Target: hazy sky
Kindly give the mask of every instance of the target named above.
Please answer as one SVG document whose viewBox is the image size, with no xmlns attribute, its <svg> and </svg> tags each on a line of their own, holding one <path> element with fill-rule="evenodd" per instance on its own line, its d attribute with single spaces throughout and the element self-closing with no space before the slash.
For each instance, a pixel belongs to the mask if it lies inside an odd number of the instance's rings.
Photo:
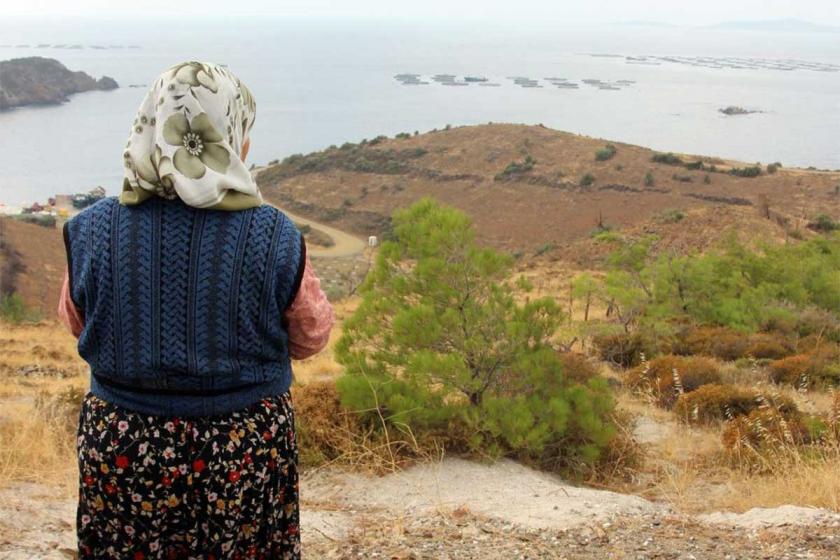
<svg viewBox="0 0 840 560">
<path fill-rule="evenodd" d="M 380 17 L 454 19 L 484 18 L 504 20 L 555 20 L 573 22 L 611 22 L 637 20 L 690 24 L 711 24 L 723 21 L 792 18 L 840 26 L 840 2 L 836 0 L 706 0 L 699 1 L 669 0 L 426 0 L 408 2 L 403 0 L 144 0 L 137 2 L 125 2 L 121 0 L 0 0 L 0 13 L 19 15 L 71 14 L 89 16 L 153 16 L 161 14 L 211 14 L 220 16 L 262 14 L 281 16 L 327 17 Z"/>
</svg>

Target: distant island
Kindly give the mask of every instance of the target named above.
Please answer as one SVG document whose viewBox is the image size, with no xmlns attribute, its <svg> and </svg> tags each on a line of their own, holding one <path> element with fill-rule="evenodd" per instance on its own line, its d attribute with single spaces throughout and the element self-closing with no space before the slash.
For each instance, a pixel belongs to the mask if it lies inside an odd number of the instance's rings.
<svg viewBox="0 0 840 560">
<path fill-rule="evenodd" d="M 750 114 L 761 113 L 762 111 L 757 110 L 749 109 L 739 106 L 727 106 L 729 107 L 719 109 L 718 111 L 723 114 L 730 116 L 739 115 L 746 115 Z"/>
<path fill-rule="evenodd" d="M 95 90 L 112 90 L 119 87 L 114 79 L 106 76 L 96 79 L 81 71 L 71 71 L 57 60 L 43 57 L 29 57 L 0 61 L 0 110 L 29 105 L 57 104 L 66 101 L 71 94 Z"/>
</svg>

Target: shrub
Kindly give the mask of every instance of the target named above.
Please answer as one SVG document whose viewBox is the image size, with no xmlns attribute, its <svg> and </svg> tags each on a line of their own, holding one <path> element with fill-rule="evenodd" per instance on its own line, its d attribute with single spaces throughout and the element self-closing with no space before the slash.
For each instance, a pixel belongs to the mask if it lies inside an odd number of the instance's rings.
<svg viewBox="0 0 840 560">
<path fill-rule="evenodd" d="M 788 446 L 794 446 L 806 444 L 814 440 L 808 425 L 802 418 L 795 416 L 788 416 L 781 412 L 772 408 L 755 409 L 747 415 L 738 417 L 727 423 L 722 434 L 722 438 L 725 448 L 731 453 L 742 455 L 740 459 L 752 462 L 752 459 L 761 459 L 761 455 L 753 455 L 765 451 L 775 451 Z"/>
<path fill-rule="evenodd" d="M 411 138 L 411 134 L 407 132 L 400 132 L 402 133 L 398 133 L 395 137 L 397 139 L 407 139 Z"/>
<path fill-rule="evenodd" d="M 601 457 L 616 433 L 611 419 L 613 400 L 605 380 L 595 378 L 582 385 L 565 378 L 561 360 L 549 342 L 561 323 L 562 313 L 552 298 L 539 298 L 518 302 L 517 292 L 528 287 L 520 281 L 515 288 L 509 281 L 513 258 L 477 245 L 472 224 L 465 214 L 425 199 L 393 215 L 394 239 L 382 243 L 374 267 L 361 289 L 362 301 L 352 316 L 345 321 L 343 334 L 336 347 L 336 357 L 346 370 L 337 383 L 342 405 L 358 414 L 360 423 L 374 433 L 410 431 L 416 438 L 434 438 L 450 450 L 465 450 L 485 456 L 504 455 L 552 469 L 582 469 L 592 465 Z"/>
<path fill-rule="evenodd" d="M 702 161 L 695 161 L 693 162 L 689 162 L 685 164 L 686 169 L 693 170 L 702 170 L 704 169 L 704 165 Z"/>
<path fill-rule="evenodd" d="M 780 359 L 793 353 L 794 349 L 788 340 L 784 336 L 762 333 L 750 336 L 749 341 L 749 345 L 746 350 L 746 355 L 758 359 Z"/>
<path fill-rule="evenodd" d="M 686 175 L 672 174 L 672 179 L 679 182 L 688 183 L 693 181 L 693 179 L 690 175 Z"/>
<path fill-rule="evenodd" d="M 795 327 L 795 330 L 802 338 L 811 336 L 818 340 L 824 339 L 835 342 L 840 342 L 840 319 L 834 314 L 822 309 L 811 307 L 805 309 L 797 315 Z"/>
<path fill-rule="evenodd" d="M 627 374 L 625 383 L 632 389 L 637 392 L 648 394 L 654 397 L 659 405 L 666 408 L 672 408 L 680 394 L 691 392 L 704 385 L 720 383 L 721 375 L 716 363 L 707 358 L 668 355 L 659 357 L 638 366 Z"/>
<path fill-rule="evenodd" d="M 527 155 L 522 162 L 512 162 L 501 172 L 497 174 L 494 178 L 497 181 L 514 178 L 517 176 L 530 172 L 534 167 L 536 160 L 531 155 Z"/>
<path fill-rule="evenodd" d="M 705 174 L 703 180 L 704 184 L 711 184 L 711 177 L 709 174 Z"/>
<path fill-rule="evenodd" d="M 593 343 L 598 350 L 600 358 L 605 361 L 624 367 L 632 367 L 641 363 L 643 356 L 650 357 L 658 354 L 659 350 L 653 337 L 647 336 L 638 330 L 629 333 L 621 332 L 622 333 L 599 334 L 593 336 Z"/>
<path fill-rule="evenodd" d="M 600 228 L 596 228 L 589 236 L 598 243 L 611 243 L 623 241 L 623 237 L 620 232 L 614 231 L 608 227 L 604 227 Z"/>
<path fill-rule="evenodd" d="M 652 161 L 656 163 L 661 163 L 671 165 L 682 165 L 683 161 L 680 157 L 670 152 L 668 153 L 657 153 L 652 156 Z"/>
<path fill-rule="evenodd" d="M 646 187 L 650 187 L 654 186 L 655 182 L 655 180 L 654 176 L 651 172 L 647 172 L 645 175 L 644 180 L 644 184 Z"/>
<path fill-rule="evenodd" d="M 585 355 L 574 352 L 564 352 L 559 354 L 559 358 L 562 365 L 565 378 L 576 383 L 585 384 L 591 380 L 599 377 L 599 373 L 597 369 L 589 360 Z"/>
<path fill-rule="evenodd" d="M 336 459 L 353 449 L 352 434 L 359 432 L 356 417 L 341 406 L 339 396 L 334 382 L 323 381 L 294 387 L 292 391 L 295 409 L 296 435 L 300 450 L 300 463 L 305 466 L 316 466 Z"/>
<path fill-rule="evenodd" d="M 585 187 L 591 186 L 595 181 L 595 176 L 592 174 L 587 172 L 580 178 L 579 183 L 580 186 Z"/>
<path fill-rule="evenodd" d="M 672 346 L 672 353 L 680 355 L 704 355 L 730 361 L 746 356 L 749 345 L 749 338 L 743 334 L 725 327 L 714 327 L 702 326 L 686 329 L 678 334 Z"/>
<path fill-rule="evenodd" d="M 600 149 L 595 152 L 595 157 L 596 161 L 606 161 L 614 157 L 617 152 L 617 150 L 615 146 L 611 144 L 607 144 L 605 147 Z"/>
<path fill-rule="evenodd" d="M 840 229 L 840 223 L 836 222 L 832 217 L 826 214 L 819 214 L 813 221 L 808 224 L 809 229 L 822 233 L 829 233 L 834 231 Z"/>
<path fill-rule="evenodd" d="M 768 174 L 773 174 L 777 172 L 782 166 L 782 164 L 778 162 L 774 162 L 776 163 L 771 163 L 767 165 L 766 169 Z"/>
<path fill-rule="evenodd" d="M 0 320 L 12 324 L 18 324 L 26 322 L 34 322 L 40 320 L 40 313 L 26 304 L 20 295 L 15 292 L 10 294 L 0 294 Z"/>
<path fill-rule="evenodd" d="M 548 253 L 552 251 L 556 248 L 556 244 L 551 242 L 547 242 L 539 246 L 536 250 L 534 254 L 536 256 L 541 256 Z"/>
<path fill-rule="evenodd" d="M 821 348 L 808 353 L 791 356 L 771 362 L 769 366 L 770 377 L 773 382 L 779 384 L 788 384 L 800 389 L 806 389 L 816 387 L 830 387 L 840 385 L 840 355 L 835 348 Z"/>
<path fill-rule="evenodd" d="M 686 217 L 683 211 L 678 209 L 667 209 L 658 213 L 655 217 L 656 220 L 661 223 L 677 223 L 681 221 Z"/>
<path fill-rule="evenodd" d="M 740 177 L 751 178 L 757 177 L 761 175 L 762 171 L 761 167 L 757 165 L 740 168 L 732 168 L 729 172 L 729 174 Z"/>
<path fill-rule="evenodd" d="M 755 389 L 732 385 L 708 384 L 702 386 L 691 392 L 680 395 L 676 402 L 674 410 L 677 416 L 684 421 L 689 422 L 709 423 L 746 415 L 755 410 L 771 406 L 784 414 L 791 414 L 797 412 L 797 408 L 794 402 L 788 398 L 761 393 Z"/>
</svg>

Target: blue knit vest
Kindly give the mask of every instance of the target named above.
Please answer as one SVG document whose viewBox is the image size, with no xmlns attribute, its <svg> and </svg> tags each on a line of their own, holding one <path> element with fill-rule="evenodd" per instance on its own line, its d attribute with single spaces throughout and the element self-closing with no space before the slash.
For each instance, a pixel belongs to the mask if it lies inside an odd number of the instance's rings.
<svg viewBox="0 0 840 560">
<path fill-rule="evenodd" d="M 137 206 L 121 206 L 115 198 L 106 198 L 87 209 L 66 223 L 65 232 L 72 300 L 84 315 L 85 325 L 78 342 L 79 354 L 91 365 L 91 393 L 109 402 L 148 415 L 193 417 L 223 414 L 241 409 L 265 397 L 284 393 L 291 384 L 291 366 L 283 314 L 296 294 L 302 277 L 305 249 L 299 230 L 281 211 L 269 206 L 231 212 L 196 209 L 179 202 L 153 198 Z"/>
</svg>

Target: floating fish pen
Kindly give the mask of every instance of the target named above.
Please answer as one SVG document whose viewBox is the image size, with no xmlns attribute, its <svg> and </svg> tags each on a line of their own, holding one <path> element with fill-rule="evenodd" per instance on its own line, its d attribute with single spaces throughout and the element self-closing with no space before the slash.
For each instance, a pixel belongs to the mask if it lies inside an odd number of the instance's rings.
<svg viewBox="0 0 840 560">
<path fill-rule="evenodd" d="M 559 83 L 554 83 L 555 86 L 560 89 L 579 89 L 579 85 L 577 83 L 561 82 Z"/>
<path fill-rule="evenodd" d="M 398 74 L 393 77 L 403 85 L 411 86 L 420 85 L 428 85 L 430 82 L 422 80 L 420 74 L 409 74 L 406 73 L 402 74 Z"/>
<path fill-rule="evenodd" d="M 488 82 L 489 81 L 486 77 L 472 76 L 465 76 L 464 79 L 465 82 L 474 83 Z"/>
<path fill-rule="evenodd" d="M 455 75 L 445 74 L 437 74 L 431 77 L 432 80 L 438 82 L 443 82 L 454 81 L 456 77 Z"/>
<path fill-rule="evenodd" d="M 478 85 L 482 87 L 500 87 L 501 85 L 502 84 L 491 82 L 482 82 L 478 84 Z"/>
<path fill-rule="evenodd" d="M 539 82 L 533 79 L 525 77 L 516 77 L 512 79 L 514 83 L 523 87 L 534 87 L 538 86 Z"/>
<path fill-rule="evenodd" d="M 463 82 L 448 81 L 444 81 L 440 83 L 442 84 L 440 85 L 447 86 L 468 86 L 471 84 Z"/>
<path fill-rule="evenodd" d="M 621 90 L 621 88 L 610 84 L 600 84 L 597 89 L 604 90 L 611 90 L 616 91 Z"/>
</svg>

